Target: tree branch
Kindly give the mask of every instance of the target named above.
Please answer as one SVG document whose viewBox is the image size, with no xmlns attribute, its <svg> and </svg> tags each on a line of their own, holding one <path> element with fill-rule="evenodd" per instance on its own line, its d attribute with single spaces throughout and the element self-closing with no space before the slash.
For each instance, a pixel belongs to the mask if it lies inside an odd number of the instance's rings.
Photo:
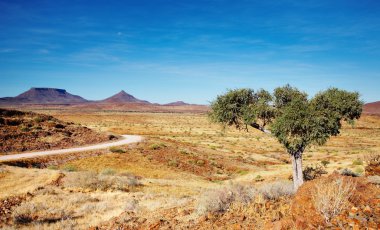
<svg viewBox="0 0 380 230">
<path fill-rule="evenodd" d="M 259 123 L 251 123 L 250 126 L 263 132 L 267 134 L 271 134 L 271 132 L 258 124 Z"/>
</svg>

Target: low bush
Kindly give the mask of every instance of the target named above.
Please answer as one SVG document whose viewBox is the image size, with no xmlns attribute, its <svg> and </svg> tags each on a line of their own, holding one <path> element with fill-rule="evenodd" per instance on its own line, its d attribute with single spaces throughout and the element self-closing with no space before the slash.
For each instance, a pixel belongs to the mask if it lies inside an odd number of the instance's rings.
<svg viewBox="0 0 380 230">
<path fill-rule="evenodd" d="M 36 123 L 40 123 L 46 121 L 47 119 L 46 118 L 41 116 L 38 116 L 34 118 L 34 120 Z"/>
<path fill-rule="evenodd" d="M 51 223 L 66 219 L 71 218 L 72 212 L 64 208 L 54 207 L 50 207 L 41 202 L 34 203 L 24 203 L 14 209 L 12 216 L 15 223 L 18 224 L 27 224 L 36 221 L 42 223 L 46 222 Z"/>
<path fill-rule="evenodd" d="M 123 149 L 116 147 L 112 147 L 108 149 L 113 153 L 125 153 L 127 152 Z"/>
<path fill-rule="evenodd" d="M 116 173 L 117 172 L 113 169 L 109 168 L 106 169 L 101 172 L 102 175 L 115 175 Z"/>
<path fill-rule="evenodd" d="M 357 173 L 352 171 L 352 170 L 346 168 L 344 169 L 339 173 L 344 176 L 358 177 L 361 176 Z"/>
<path fill-rule="evenodd" d="M 75 166 L 71 165 L 66 165 L 62 168 L 64 171 L 71 172 L 77 171 L 77 168 Z"/>
<path fill-rule="evenodd" d="M 333 180 L 328 181 L 324 180 L 321 180 L 316 183 L 314 192 L 313 197 L 314 206 L 319 213 L 324 217 L 326 223 L 329 223 L 331 219 L 340 214 L 344 210 L 348 207 L 349 203 L 349 198 L 351 197 L 352 193 L 355 188 L 355 185 L 353 181 L 349 179 L 344 180 L 341 178 Z"/>
<path fill-rule="evenodd" d="M 150 147 L 151 150 L 158 150 L 167 146 L 163 143 L 154 143 L 156 144 L 152 144 Z"/>
<path fill-rule="evenodd" d="M 323 160 L 322 159 L 321 164 L 325 167 L 329 164 L 331 163 L 327 160 Z"/>
<path fill-rule="evenodd" d="M 224 212 L 234 203 L 242 203 L 246 204 L 250 202 L 257 194 L 257 190 L 249 186 L 245 186 L 237 184 L 230 184 L 229 186 L 225 186 L 218 189 L 208 191 L 202 194 L 198 202 L 196 211 L 198 215 L 204 215 L 208 213 L 220 213 Z"/>
<path fill-rule="evenodd" d="M 308 181 L 313 180 L 320 177 L 324 174 L 327 174 L 327 171 L 326 171 L 324 166 L 319 164 L 315 164 L 317 165 L 310 165 L 305 167 L 303 171 L 303 177 L 305 181 Z"/>
<path fill-rule="evenodd" d="M 65 125 L 61 124 L 57 124 L 56 123 L 55 128 L 60 129 L 66 128 L 65 127 Z"/>
<path fill-rule="evenodd" d="M 264 197 L 265 198 L 269 200 L 276 200 L 284 196 L 291 196 L 295 193 L 294 190 L 292 182 L 286 181 L 277 181 L 275 182 L 269 183 L 262 185 L 259 189 L 259 191 Z"/>
<path fill-rule="evenodd" d="M 357 160 L 353 160 L 352 165 L 363 165 L 363 161 L 359 159 L 355 159 Z"/>
</svg>

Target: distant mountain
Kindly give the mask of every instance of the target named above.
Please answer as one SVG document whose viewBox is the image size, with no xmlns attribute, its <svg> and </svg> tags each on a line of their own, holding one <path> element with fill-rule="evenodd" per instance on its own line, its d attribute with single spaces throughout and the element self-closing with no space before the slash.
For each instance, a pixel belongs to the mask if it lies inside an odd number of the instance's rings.
<svg viewBox="0 0 380 230">
<path fill-rule="evenodd" d="M 169 104 L 164 104 L 164 106 L 182 106 L 191 105 L 182 101 L 175 101 L 177 102 L 167 103 Z"/>
<path fill-rule="evenodd" d="M 10 97 L 0 98 L 0 103 L 3 104 L 69 104 L 84 103 L 89 101 L 79 96 L 68 93 L 65 89 L 47 88 L 31 88 L 31 89 L 15 97 Z"/>
<path fill-rule="evenodd" d="M 139 103 L 150 104 L 150 102 L 143 100 L 138 99 L 122 90 L 118 93 L 110 97 L 100 101 L 97 102 L 99 103 Z"/>
<path fill-rule="evenodd" d="M 369 114 L 380 115 L 380 101 L 375 102 L 369 103 L 368 103 L 364 105 L 363 110 L 364 113 Z"/>
</svg>

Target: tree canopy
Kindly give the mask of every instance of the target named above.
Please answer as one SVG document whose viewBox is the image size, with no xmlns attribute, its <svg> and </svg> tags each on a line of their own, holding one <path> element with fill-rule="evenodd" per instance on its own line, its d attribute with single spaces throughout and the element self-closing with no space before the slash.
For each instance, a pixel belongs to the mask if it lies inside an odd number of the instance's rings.
<svg viewBox="0 0 380 230">
<path fill-rule="evenodd" d="M 342 126 L 343 120 L 352 124 L 357 119 L 361 117 L 363 102 L 359 100 L 359 93 L 332 88 L 320 92 L 310 99 L 307 94 L 289 85 L 284 86 L 276 88 L 272 94 L 265 90 L 261 89 L 257 91 L 250 89 L 240 89 L 230 90 L 223 95 L 219 95 L 216 100 L 212 102 L 211 106 L 210 119 L 215 122 L 220 123 L 226 126 L 234 126 L 239 129 L 246 129 L 248 132 L 248 127 L 252 127 L 264 132 L 272 134 L 286 149 L 289 154 L 293 156 L 296 160 L 300 158 L 302 164 L 302 154 L 307 146 L 312 145 L 321 145 L 325 144 L 329 137 L 338 135 Z"/>
</svg>

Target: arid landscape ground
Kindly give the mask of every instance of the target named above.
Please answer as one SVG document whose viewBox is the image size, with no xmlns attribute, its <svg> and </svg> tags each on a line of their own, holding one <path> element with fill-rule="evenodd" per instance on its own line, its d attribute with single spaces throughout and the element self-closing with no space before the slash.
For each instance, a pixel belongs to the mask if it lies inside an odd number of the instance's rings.
<svg viewBox="0 0 380 230">
<path fill-rule="evenodd" d="M 85 112 L 78 110 L 44 110 L 32 108 L 35 113 L 48 115 L 57 122 L 86 127 L 99 135 L 107 133 L 140 135 L 145 138 L 143 142 L 108 149 L 4 162 L 0 167 L 0 225 L 5 229 L 192 229 L 304 229 L 335 227 L 361 229 L 378 229 L 380 225 L 380 180 L 379 176 L 380 128 L 380 117 L 365 115 L 353 126 L 345 124 L 339 136 L 332 138 L 325 146 L 306 149 L 303 166 L 325 171 L 321 178 L 308 182 L 294 195 L 292 190 L 290 158 L 280 144 L 272 137 L 256 130 L 241 131 L 212 124 L 205 113 L 162 113 L 109 111 Z M 335 186 L 325 186 L 342 180 L 353 191 L 339 216 L 335 216 L 327 222 L 324 214 L 317 208 L 314 195 L 319 186 L 326 189 Z M 350 173 L 360 177 L 342 176 Z M 329 190 L 320 192 L 328 195 Z"/>
</svg>

